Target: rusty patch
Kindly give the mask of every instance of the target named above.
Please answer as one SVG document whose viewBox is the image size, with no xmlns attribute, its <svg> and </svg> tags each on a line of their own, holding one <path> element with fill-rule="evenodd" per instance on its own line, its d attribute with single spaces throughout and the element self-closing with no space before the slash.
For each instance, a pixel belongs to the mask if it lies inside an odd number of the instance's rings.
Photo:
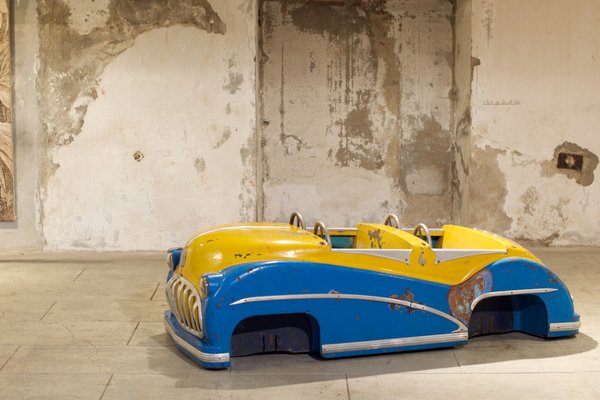
<svg viewBox="0 0 600 400">
<path fill-rule="evenodd" d="M 491 272 L 487 270 L 482 270 L 474 275 L 466 281 L 461 284 L 451 287 L 448 294 L 448 300 L 452 315 L 460 320 L 465 324 L 468 325 L 471 315 L 471 305 L 474 299 L 475 299 L 482 294 L 491 292 L 493 288 L 493 276 Z"/>
<path fill-rule="evenodd" d="M 141 162 L 143 160 L 144 156 L 144 155 L 141 151 L 137 150 L 133 155 L 134 160 L 137 162 Z"/>
<path fill-rule="evenodd" d="M 594 181 L 594 172 L 599 162 L 598 156 L 590 151 L 574 143 L 569 142 L 565 142 L 555 148 L 552 160 L 542 163 L 542 176 L 547 177 L 553 176 L 559 174 L 565 175 L 568 179 L 573 179 L 579 184 L 583 186 L 590 186 Z M 559 165 L 562 157 L 566 167 L 567 165 L 567 158 L 569 154 L 576 157 L 571 160 L 574 167 L 580 166 L 582 169 L 574 168 L 560 168 Z M 580 156 L 580 162 L 576 161 Z M 562 156 L 560 154 L 567 154 Z"/>
<path fill-rule="evenodd" d="M 397 296 L 399 295 L 394 294 L 390 297 L 393 299 L 402 300 L 407 301 L 413 303 L 414 301 L 414 294 L 409 290 L 411 289 L 407 288 L 402 296 Z M 388 306 L 390 310 L 395 310 L 406 311 L 410 314 L 417 310 L 415 310 L 415 309 L 398 304 L 389 304 Z"/>
</svg>

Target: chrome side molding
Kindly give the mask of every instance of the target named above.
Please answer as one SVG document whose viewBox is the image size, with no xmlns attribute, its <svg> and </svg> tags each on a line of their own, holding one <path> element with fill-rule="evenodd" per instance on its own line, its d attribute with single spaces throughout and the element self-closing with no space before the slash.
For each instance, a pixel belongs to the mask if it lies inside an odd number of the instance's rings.
<svg viewBox="0 0 600 400">
<path fill-rule="evenodd" d="M 346 352 L 369 350 L 374 350 L 390 348 L 399 348 L 413 346 L 433 344 L 439 344 L 463 341 L 468 341 L 468 332 L 457 332 L 455 333 L 433 335 L 399 338 L 378 340 L 329 344 L 325 344 L 321 346 L 321 351 L 325 354 L 329 353 Z"/>
<path fill-rule="evenodd" d="M 512 290 L 492 292 L 485 293 L 475 298 L 471 304 L 471 311 L 473 311 L 477 304 L 481 301 L 488 298 L 506 296 L 517 295 L 536 294 L 540 294 L 553 292 L 559 290 L 555 288 L 539 288 L 537 289 L 530 289 Z"/>
</svg>

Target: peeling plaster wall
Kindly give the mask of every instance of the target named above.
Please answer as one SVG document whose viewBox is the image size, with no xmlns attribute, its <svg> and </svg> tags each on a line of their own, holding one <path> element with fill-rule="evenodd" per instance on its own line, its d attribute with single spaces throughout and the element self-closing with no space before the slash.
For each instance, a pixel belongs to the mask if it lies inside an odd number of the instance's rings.
<svg viewBox="0 0 600 400">
<path fill-rule="evenodd" d="M 255 90 L 255 68 L 256 6 L 253 1 L 159 0 L 105 0 L 101 1 L 43 0 L 39 2 L 41 61 L 40 82 L 42 119 L 47 135 L 41 178 L 43 235 L 48 249 L 106 249 L 129 250 L 159 249 L 181 244 L 200 228 L 220 223 L 254 219 L 256 185 L 254 168 Z"/>
<path fill-rule="evenodd" d="M 258 32 L 255 0 L 21 0 L 14 3 L 14 110 L 17 222 L 0 223 L 0 249 L 35 249 L 156 250 L 180 244 L 198 229 L 215 224 L 260 219 L 285 221 L 292 210 L 301 210 L 309 224 L 321 218 L 330 226 L 352 224 L 360 220 L 382 221 L 387 212 L 398 212 L 404 226 L 422 222 L 435 226 L 450 221 L 484 228 L 513 237 L 556 245 L 600 245 L 600 188 L 597 180 L 600 146 L 595 130 L 600 124 L 599 26 L 600 4 L 594 0 L 557 1 L 513 0 L 364 0 L 336 6 L 334 2 L 264 1 Z M 580 154 L 584 161 L 582 172 L 556 168 L 559 152 Z M 256 40 L 263 50 L 255 60 Z"/>
<path fill-rule="evenodd" d="M 597 168 L 600 143 L 597 130 L 600 126 L 600 43 L 597 39 L 600 35 L 600 3 L 595 0 L 551 1 L 519 0 L 488 1 L 473 0 L 472 22 L 473 56 L 482 62 L 475 70 L 472 101 L 473 135 L 469 201 L 471 224 L 519 238 L 529 239 L 555 245 L 600 245 L 600 187 Z M 584 167 L 582 172 L 557 169 L 557 155 L 561 150 L 584 156 Z"/>
<path fill-rule="evenodd" d="M 259 81 L 262 106 L 260 119 L 264 176 L 264 215 L 267 220 L 286 220 L 292 210 L 299 210 L 309 222 L 323 218 L 328 225 L 353 224 L 360 220 L 382 221 L 388 212 L 399 213 L 403 224 L 410 225 L 420 222 L 437 225 L 450 220 L 452 211 L 451 167 L 452 163 L 451 98 L 453 57 L 452 30 L 453 4 L 445 0 L 364 1 L 361 6 L 337 6 L 324 3 L 265 1 L 262 8 L 261 25 L 262 56 Z"/>
</svg>

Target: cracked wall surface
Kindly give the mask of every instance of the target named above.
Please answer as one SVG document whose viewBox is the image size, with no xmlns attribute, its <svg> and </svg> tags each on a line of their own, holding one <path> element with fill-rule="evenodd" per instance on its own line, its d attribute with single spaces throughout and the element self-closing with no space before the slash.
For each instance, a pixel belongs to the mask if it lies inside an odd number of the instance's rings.
<svg viewBox="0 0 600 400">
<path fill-rule="evenodd" d="M 158 249 L 182 243 L 201 227 L 227 222 L 253 219 L 255 206 L 255 177 L 252 151 L 255 125 L 255 3 L 246 1 L 209 2 L 204 0 L 137 1 L 133 0 L 89 1 L 46 0 L 39 2 L 41 61 L 39 87 L 41 98 L 42 121 L 46 131 L 46 158 L 42 170 L 42 227 L 47 248 L 56 249 L 76 248 L 133 250 Z"/>
<path fill-rule="evenodd" d="M 284 220 L 293 209 L 302 212 L 309 221 L 322 218 L 330 225 L 353 224 L 360 220 L 382 221 L 388 212 L 398 213 L 404 225 L 412 225 L 421 222 L 437 225 L 450 220 L 452 210 L 451 165 L 452 161 L 451 98 L 453 56 L 452 45 L 452 3 L 444 0 L 388 0 L 342 6 L 305 2 L 264 2 L 262 9 L 262 47 L 260 96 L 262 100 L 261 120 L 264 163 L 264 217 L 269 220 Z"/>
<path fill-rule="evenodd" d="M 535 0 L 517 0 L 495 1 L 473 0 L 472 20 L 473 54 L 482 64 L 475 68 L 472 101 L 472 162 L 469 197 L 470 223 L 516 238 L 521 238 L 554 245 L 600 245 L 600 189 L 596 177 L 600 145 L 596 131 L 600 123 L 600 81 L 598 77 L 598 61 L 600 57 L 600 47 L 596 39 L 600 31 L 596 18 L 600 13 L 600 3 L 594 0 L 550 1 L 543 7 Z M 557 168 L 558 153 L 563 151 L 583 156 L 582 172 Z"/>
</svg>

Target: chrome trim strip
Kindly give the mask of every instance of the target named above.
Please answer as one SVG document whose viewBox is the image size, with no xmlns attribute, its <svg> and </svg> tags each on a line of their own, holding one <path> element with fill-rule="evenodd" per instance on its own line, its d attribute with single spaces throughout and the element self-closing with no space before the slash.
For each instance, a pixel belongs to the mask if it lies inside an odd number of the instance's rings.
<svg viewBox="0 0 600 400">
<path fill-rule="evenodd" d="M 436 255 L 436 263 L 439 263 L 466 257 L 481 255 L 494 254 L 507 254 L 507 250 L 490 250 L 468 249 L 434 249 L 433 250 Z"/>
<path fill-rule="evenodd" d="M 411 249 L 332 249 L 332 251 L 336 253 L 357 254 L 367 255 L 372 256 L 389 259 L 402 262 L 408 264 L 410 255 L 413 250 Z"/>
<path fill-rule="evenodd" d="M 434 335 L 399 338 L 368 341 L 328 344 L 322 345 L 321 350 L 325 354 L 329 353 L 346 352 L 368 350 L 373 350 L 390 348 L 414 346 L 432 344 L 437 344 L 468 340 L 468 332 L 461 332 L 459 333 L 454 333 Z"/>
<path fill-rule="evenodd" d="M 165 314 L 164 323 L 165 327 L 168 334 L 169 334 L 176 344 L 183 348 L 186 351 L 199 360 L 206 363 L 222 363 L 230 361 L 230 353 L 205 353 L 199 350 L 178 336 L 172 327 L 169 321 L 167 316 Z"/>
<path fill-rule="evenodd" d="M 474 299 L 471 305 L 471 311 L 473 311 L 476 305 L 481 301 L 488 298 L 504 296 L 513 295 L 538 294 L 548 293 L 553 292 L 559 290 L 555 288 L 540 288 L 538 289 L 531 289 L 511 290 L 492 292 L 485 293 L 481 295 Z"/>
<path fill-rule="evenodd" d="M 577 321 L 573 322 L 568 322 L 550 323 L 549 326 L 549 332 L 559 332 L 572 331 L 579 330 L 581 326 L 581 321 Z"/>
<path fill-rule="evenodd" d="M 468 328 L 459 320 L 446 313 L 430 307 L 420 304 L 404 300 L 384 297 L 365 295 L 347 294 L 333 293 L 331 294 L 311 294 L 281 295 L 261 296 L 244 298 L 236 301 L 230 304 L 231 306 L 255 302 L 275 301 L 296 300 L 311 300 L 318 299 L 341 300 L 354 300 L 369 301 L 400 305 L 417 310 L 432 313 L 448 320 L 456 324 L 459 328 L 454 332 L 468 332 Z"/>
</svg>

